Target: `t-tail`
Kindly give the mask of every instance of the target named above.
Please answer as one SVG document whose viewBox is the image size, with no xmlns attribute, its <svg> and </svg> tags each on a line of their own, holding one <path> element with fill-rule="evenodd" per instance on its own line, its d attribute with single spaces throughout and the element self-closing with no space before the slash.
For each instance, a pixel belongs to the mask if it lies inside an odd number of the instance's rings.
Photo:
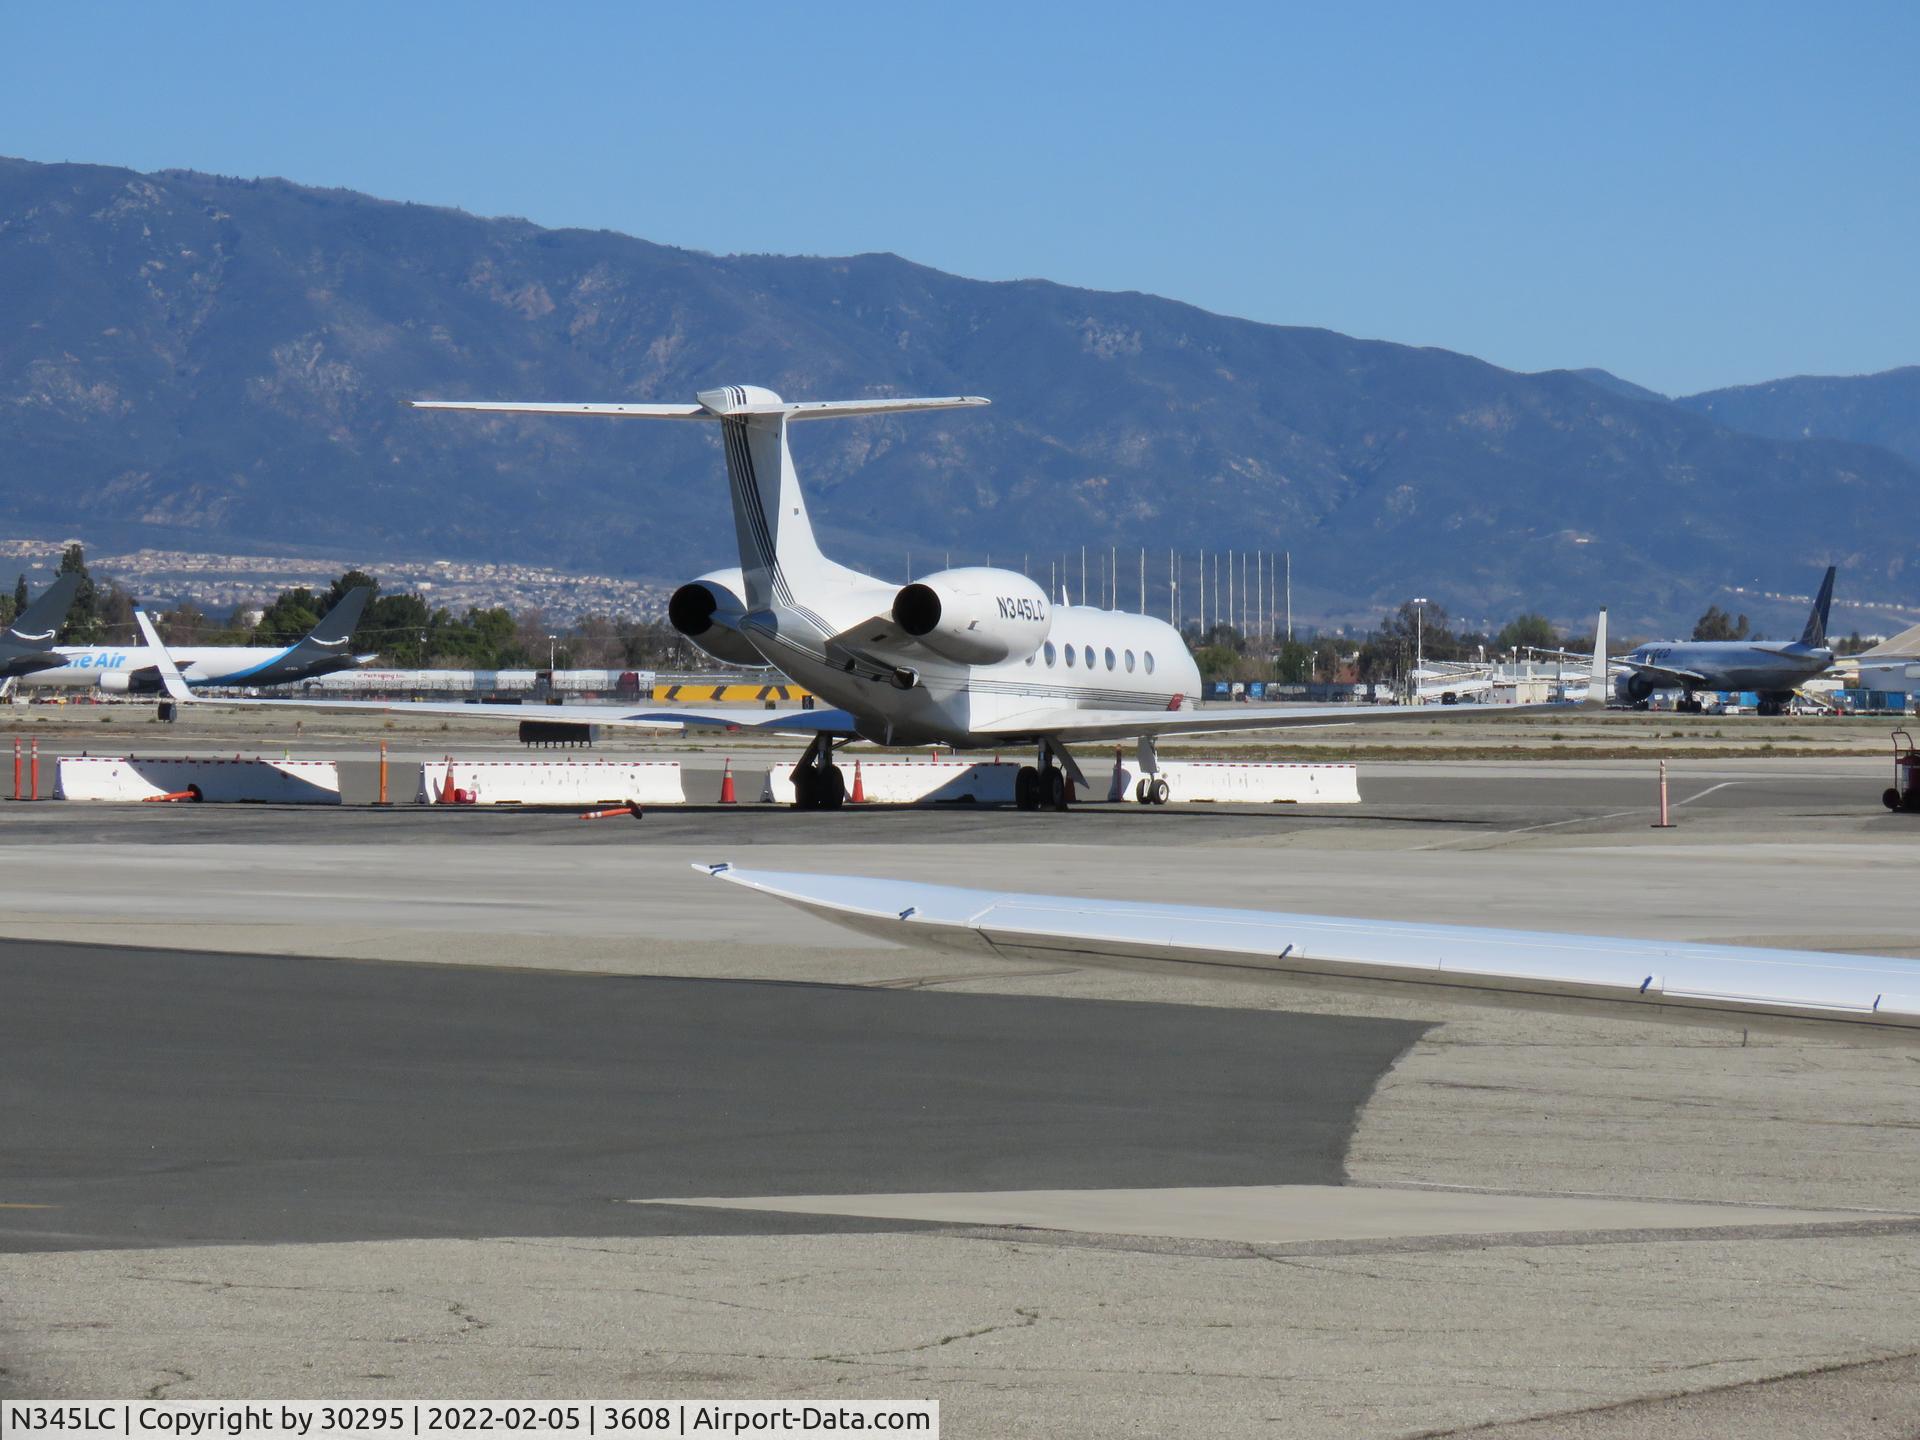
<svg viewBox="0 0 1920 1440">
<path fill-rule="evenodd" d="M 1804 630 L 1800 638 L 1803 645 L 1817 648 L 1826 646 L 1828 624 L 1837 567 L 1829 565 L 1815 600 Z"/>
<path fill-rule="evenodd" d="M 793 603 L 795 598 L 849 574 L 825 558 L 817 545 L 788 445 L 787 426 L 790 421 L 878 415 L 986 405 L 985 398 L 967 396 L 789 403 L 768 389 L 752 386 L 726 386 L 699 392 L 697 405 L 439 401 L 413 401 L 414 408 L 542 415 L 709 421 L 720 423 L 748 610 Z"/>
</svg>

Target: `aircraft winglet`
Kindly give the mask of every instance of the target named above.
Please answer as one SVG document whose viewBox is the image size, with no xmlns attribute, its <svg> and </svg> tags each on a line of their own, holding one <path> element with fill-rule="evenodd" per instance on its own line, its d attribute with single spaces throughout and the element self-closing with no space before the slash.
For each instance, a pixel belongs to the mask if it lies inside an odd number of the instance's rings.
<svg viewBox="0 0 1920 1440">
<path fill-rule="evenodd" d="M 194 703 L 196 698 L 186 684 L 168 650 L 158 636 L 151 619 L 143 609 L 135 608 L 135 619 L 148 648 L 152 653 L 164 688 L 171 699 L 181 703 Z"/>
</svg>

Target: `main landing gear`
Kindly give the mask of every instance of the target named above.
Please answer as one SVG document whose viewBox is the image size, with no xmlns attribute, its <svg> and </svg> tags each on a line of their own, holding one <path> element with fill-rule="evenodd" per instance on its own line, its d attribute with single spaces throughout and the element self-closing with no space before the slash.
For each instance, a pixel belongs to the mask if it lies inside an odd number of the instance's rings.
<svg viewBox="0 0 1920 1440">
<path fill-rule="evenodd" d="M 845 805 L 848 792 L 845 772 L 833 762 L 834 740 L 824 733 L 816 734 L 791 774 L 795 796 L 792 807 L 799 810 L 840 809 Z"/>
<path fill-rule="evenodd" d="M 1083 787 L 1085 782 L 1069 756 L 1046 739 L 1039 744 L 1035 765 L 1021 767 L 1015 778 L 1015 808 L 1030 811 L 1045 809 L 1065 812 L 1068 808 L 1068 767 L 1073 767 L 1072 780 Z"/>
</svg>

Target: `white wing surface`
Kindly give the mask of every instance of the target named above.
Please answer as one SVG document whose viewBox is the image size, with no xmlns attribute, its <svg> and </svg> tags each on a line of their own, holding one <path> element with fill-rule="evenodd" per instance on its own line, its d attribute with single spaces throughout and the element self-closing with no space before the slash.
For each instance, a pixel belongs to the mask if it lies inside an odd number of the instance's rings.
<svg viewBox="0 0 1920 1440">
<path fill-rule="evenodd" d="M 155 633 L 149 615 L 136 610 L 136 620 L 156 663 L 166 694 L 177 703 L 230 708 L 303 709 L 325 711 L 353 710 L 400 715 L 442 715 L 655 730 L 688 730 L 753 731 L 799 736 L 855 734 L 855 719 L 848 711 L 829 709 L 724 710 L 702 711 L 685 708 L 628 710 L 601 704 L 524 704 L 308 699 L 274 697 L 213 699 L 192 691 Z"/>
<path fill-rule="evenodd" d="M 1621 1018 L 1811 1031 L 1878 1044 L 1920 1045 L 1920 961 L 1861 956 L 988 891 L 866 877 L 751 870 L 723 863 L 695 867 L 857 930 L 901 943 L 1038 961 L 1143 968 L 1361 992 L 1428 993 L 1447 1000 L 1608 1015 Z"/>
</svg>

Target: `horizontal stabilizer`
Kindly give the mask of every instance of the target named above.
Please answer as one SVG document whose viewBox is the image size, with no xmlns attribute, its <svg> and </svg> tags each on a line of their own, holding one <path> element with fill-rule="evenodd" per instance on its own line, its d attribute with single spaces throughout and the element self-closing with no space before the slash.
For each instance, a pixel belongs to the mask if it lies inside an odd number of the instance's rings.
<svg viewBox="0 0 1920 1440">
<path fill-rule="evenodd" d="M 864 400 L 787 403 L 774 393 L 757 387 L 734 386 L 700 392 L 698 404 L 665 404 L 417 400 L 408 403 L 415 409 L 553 416 L 714 421 L 757 416 L 781 416 L 789 420 L 848 418 L 909 412 L 983 406 L 991 403 L 983 397 L 877 398 Z"/>
</svg>

